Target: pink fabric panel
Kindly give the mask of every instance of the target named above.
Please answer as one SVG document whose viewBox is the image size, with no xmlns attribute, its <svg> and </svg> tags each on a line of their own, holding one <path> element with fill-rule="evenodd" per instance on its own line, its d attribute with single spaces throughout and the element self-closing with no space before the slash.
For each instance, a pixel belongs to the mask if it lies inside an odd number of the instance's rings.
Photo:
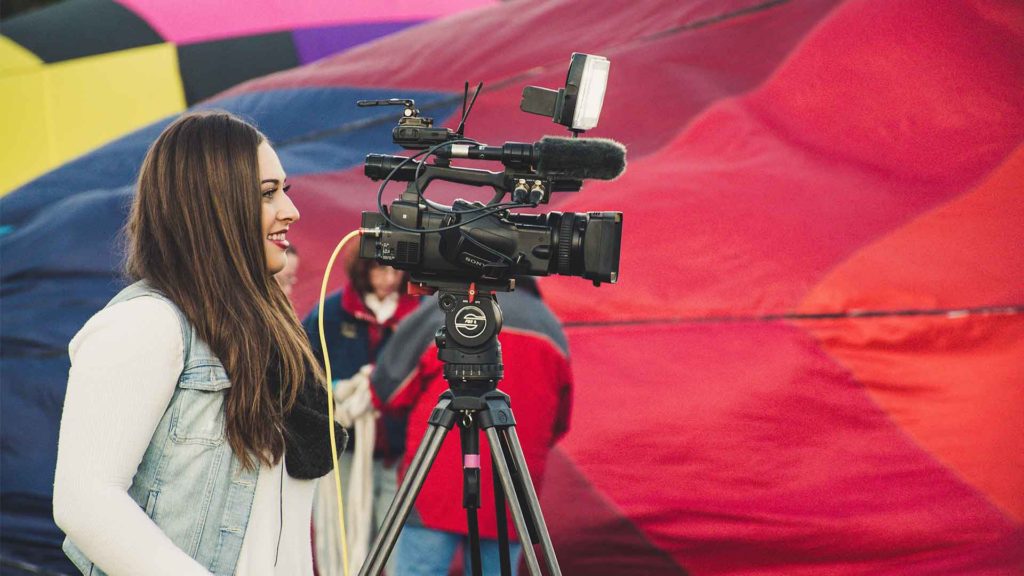
<svg viewBox="0 0 1024 576">
<path fill-rule="evenodd" d="M 115 0 L 137 13 L 166 39 L 177 44 L 185 44 L 239 36 L 342 24 L 388 21 L 426 20 L 497 3 L 496 0 L 347 0 L 343 2 L 323 2 L 276 0 L 203 0 L 184 3 L 161 0 Z"/>
</svg>

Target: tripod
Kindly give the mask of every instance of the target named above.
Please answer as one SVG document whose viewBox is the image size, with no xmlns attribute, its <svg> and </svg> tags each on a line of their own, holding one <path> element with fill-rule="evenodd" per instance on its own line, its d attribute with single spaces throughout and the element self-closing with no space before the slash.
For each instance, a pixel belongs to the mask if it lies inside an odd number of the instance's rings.
<svg viewBox="0 0 1024 576">
<path fill-rule="evenodd" d="M 439 359 L 444 362 L 444 377 L 450 387 L 440 398 L 429 418 L 427 431 L 422 439 L 360 571 L 358 576 L 378 576 L 384 567 L 417 496 L 446 436 L 455 424 L 459 424 L 462 442 L 464 491 L 463 504 L 467 511 L 472 574 L 481 576 L 482 570 L 476 514 L 480 497 L 479 429 L 486 433 L 493 464 L 501 569 L 502 576 L 512 576 L 505 510 L 506 498 L 531 576 L 541 576 L 540 565 L 532 544 L 540 544 L 550 576 L 561 574 L 516 431 L 508 395 L 496 390 L 503 373 L 500 343 L 496 340 L 502 324 L 501 311 L 492 293 L 478 294 L 474 283 L 468 290 L 448 285 L 439 291 L 438 303 L 445 316 L 445 324 L 435 335 Z"/>
</svg>

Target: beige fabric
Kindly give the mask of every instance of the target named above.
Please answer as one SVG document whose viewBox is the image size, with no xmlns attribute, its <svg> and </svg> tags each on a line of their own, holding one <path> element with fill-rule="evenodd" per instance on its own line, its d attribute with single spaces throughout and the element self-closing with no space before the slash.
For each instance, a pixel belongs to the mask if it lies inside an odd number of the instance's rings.
<svg viewBox="0 0 1024 576">
<path fill-rule="evenodd" d="M 391 318 L 397 310 L 399 299 L 399 294 L 394 292 L 381 299 L 372 293 L 369 293 L 364 296 L 363 300 L 366 305 L 374 314 L 378 323 L 382 324 Z"/>
<path fill-rule="evenodd" d="M 370 365 L 365 365 L 350 379 L 336 381 L 334 386 L 335 420 L 355 432 L 355 440 L 350 459 L 350 470 L 347 478 L 341 478 L 346 518 L 345 522 L 350 569 L 353 574 L 357 573 L 368 553 L 373 529 L 373 455 L 377 415 L 373 409 L 369 383 Z M 335 475 L 333 472 L 319 480 L 313 518 L 316 537 L 317 562 L 321 576 L 340 576 L 344 575 L 340 526 L 338 522 L 338 508 L 335 489 Z M 349 466 L 339 466 L 344 471 Z"/>
</svg>

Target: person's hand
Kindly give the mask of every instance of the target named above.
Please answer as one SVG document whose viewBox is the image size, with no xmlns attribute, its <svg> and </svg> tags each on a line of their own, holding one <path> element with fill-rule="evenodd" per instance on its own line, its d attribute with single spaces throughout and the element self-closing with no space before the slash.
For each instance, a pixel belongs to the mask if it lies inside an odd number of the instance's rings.
<svg viewBox="0 0 1024 576">
<path fill-rule="evenodd" d="M 335 420 L 346 428 L 350 428 L 355 420 L 367 414 L 373 414 L 372 398 L 370 388 L 369 376 L 372 371 L 372 365 L 365 365 L 349 379 L 334 381 L 333 392 L 335 403 Z"/>
</svg>

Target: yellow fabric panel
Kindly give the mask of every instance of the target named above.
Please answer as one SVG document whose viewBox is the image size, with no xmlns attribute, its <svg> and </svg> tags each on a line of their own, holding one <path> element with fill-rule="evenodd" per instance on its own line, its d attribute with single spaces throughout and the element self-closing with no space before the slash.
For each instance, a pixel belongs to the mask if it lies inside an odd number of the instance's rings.
<svg viewBox="0 0 1024 576">
<path fill-rule="evenodd" d="M 70 60 L 47 66 L 47 87 L 50 133 L 58 163 L 62 163 L 156 120 L 184 110 L 186 105 L 184 91 L 179 72 L 175 45 L 167 43 Z"/>
<path fill-rule="evenodd" d="M 27 69 L 37 68 L 43 65 L 42 60 L 33 53 L 5 36 L 0 35 L 0 77 L 12 72 L 19 71 L 23 71 Z"/>
<path fill-rule="evenodd" d="M 45 67 L 12 74 L 0 74 L 0 196 L 48 170 L 57 161 L 50 142 L 45 92 Z"/>
<path fill-rule="evenodd" d="M 158 119 L 183 111 L 186 105 L 178 67 L 176 48 L 173 44 L 161 44 L 82 58 L 0 74 L 0 140 L 3 144 L 0 156 L 0 196 L 57 166 Z"/>
</svg>

